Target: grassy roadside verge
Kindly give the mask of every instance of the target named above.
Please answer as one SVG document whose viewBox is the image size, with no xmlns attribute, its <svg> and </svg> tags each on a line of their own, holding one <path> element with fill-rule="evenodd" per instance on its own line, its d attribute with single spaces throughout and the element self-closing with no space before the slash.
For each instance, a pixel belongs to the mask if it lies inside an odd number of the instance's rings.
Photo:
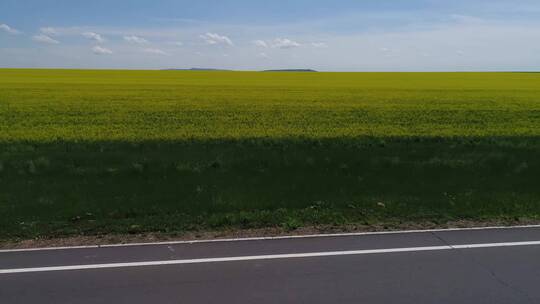
<svg viewBox="0 0 540 304">
<path fill-rule="evenodd" d="M 266 139 L 120 142 L 88 142 L 60 141 L 48 143 L 22 142 L 0 144 L 0 239 L 5 241 L 17 239 L 61 237 L 77 235 L 159 233 L 181 233 L 189 231 L 278 227 L 288 230 L 315 225 L 375 225 L 385 222 L 423 222 L 442 223 L 461 220 L 477 221 L 538 219 L 540 212 L 540 188 L 538 184 L 540 173 L 540 139 L 532 137 L 425 138 L 364 138 L 322 139 L 318 140 Z"/>
</svg>

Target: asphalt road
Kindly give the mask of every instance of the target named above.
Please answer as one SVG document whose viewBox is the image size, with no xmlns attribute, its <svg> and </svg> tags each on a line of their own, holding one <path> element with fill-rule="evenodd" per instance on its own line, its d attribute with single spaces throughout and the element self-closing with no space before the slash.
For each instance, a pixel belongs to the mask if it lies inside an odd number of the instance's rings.
<svg viewBox="0 0 540 304">
<path fill-rule="evenodd" d="M 0 251 L 0 303 L 265 303 L 510 303 L 540 303 L 540 227 L 525 228 L 422 232 L 264 240 L 162 244 L 95 248 L 26 251 Z"/>
</svg>

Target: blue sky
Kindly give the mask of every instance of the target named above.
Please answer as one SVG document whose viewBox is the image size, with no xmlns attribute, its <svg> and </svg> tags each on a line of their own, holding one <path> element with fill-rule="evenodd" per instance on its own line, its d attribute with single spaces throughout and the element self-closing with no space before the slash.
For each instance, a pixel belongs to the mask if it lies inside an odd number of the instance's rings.
<svg viewBox="0 0 540 304">
<path fill-rule="evenodd" d="M 282 68 L 309 68 L 332 71 L 451 71 L 474 70 L 540 70 L 540 0 L 522 0 L 507 1 L 499 0 L 392 0 L 385 1 L 351 0 L 205 0 L 189 1 L 167 0 L 95 0 L 91 1 L 45 0 L 1 0 L 0 5 L 0 67 L 116 68 L 143 69 L 206 67 L 247 70 Z"/>
</svg>

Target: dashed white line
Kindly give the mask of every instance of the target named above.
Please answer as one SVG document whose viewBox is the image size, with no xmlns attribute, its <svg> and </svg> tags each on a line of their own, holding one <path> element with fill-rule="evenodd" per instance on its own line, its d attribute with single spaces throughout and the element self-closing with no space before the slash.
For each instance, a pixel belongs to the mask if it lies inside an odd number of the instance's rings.
<svg viewBox="0 0 540 304">
<path fill-rule="evenodd" d="M 395 253 L 414 252 L 437 251 L 463 249 L 493 248 L 502 247 L 531 246 L 536 246 L 540 245 L 540 241 L 529 241 L 527 242 L 517 242 L 495 243 L 473 244 L 453 245 L 418 247 L 379 249 L 358 250 L 348 251 L 338 251 L 303 253 L 245 256 L 209 258 L 174 260 L 151 261 L 122 263 L 115 263 L 80 265 L 42 267 L 7 269 L 0 269 L 0 274 L 10 274 L 27 273 L 46 272 L 63 271 L 86 270 L 135 267 L 156 266 L 190 264 L 211 263 L 262 260 L 290 259 L 299 258 L 342 256 Z"/>
</svg>

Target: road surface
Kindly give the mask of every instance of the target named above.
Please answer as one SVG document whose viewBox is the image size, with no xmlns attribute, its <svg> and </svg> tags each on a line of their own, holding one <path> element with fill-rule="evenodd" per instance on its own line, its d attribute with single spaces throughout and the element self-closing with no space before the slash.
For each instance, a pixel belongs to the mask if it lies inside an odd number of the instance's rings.
<svg viewBox="0 0 540 304">
<path fill-rule="evenodd" d="M 476 303 L 540 303 L 540 227 L 520 227 L 522 228 L 411 232 L 246 240 L 235 240 L 212 242 L 145 244 L 123 246 L 9 251 L 0 251 L 0 303 L 258 303 Z"/>
</svg>

